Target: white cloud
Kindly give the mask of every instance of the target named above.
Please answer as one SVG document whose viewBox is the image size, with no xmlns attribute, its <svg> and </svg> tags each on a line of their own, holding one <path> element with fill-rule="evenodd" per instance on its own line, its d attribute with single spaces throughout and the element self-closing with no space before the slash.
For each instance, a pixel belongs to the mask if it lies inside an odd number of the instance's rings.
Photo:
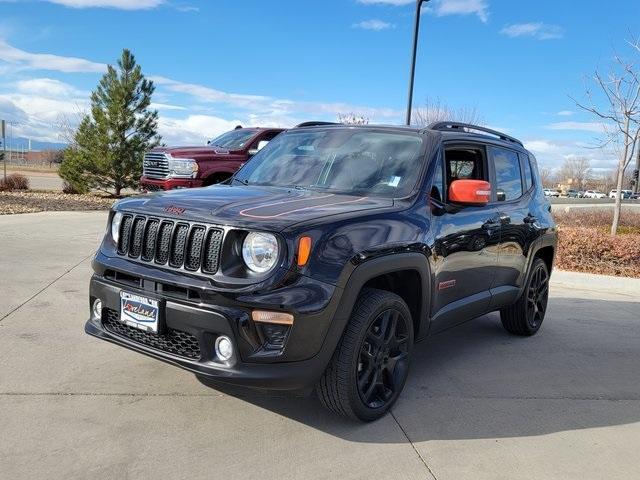
<svg viewBox="0 0 640 480">
<path fill-rule="evenodd" d="M 570 110 L 564 110 L 557 112 L 557 114 L 555 115 L 562 116 L 571 116 L 575 114 L 575 112 Z"/>
<path fill-rule="evenodd" d="M 423 10 L 434 14 L 437 16 L 460 15 L 476 15 L 485 24 L 488 20 L 489 15 L 488 8 L 488 0 L 432 0 Z M 383 5 L 398 6 L 415 5 L 415 0 L 357 0 L 359 4 L 372 5 Z"/>
<path fill-rule="evenodd" d="M 438 0 L 430 7 L 437 16 L 460 15 L 476 15 L 485 24 L 488 20 L 489 15 L 488 8 L 488 4 L 487 0 Z"/>
<path fill-rule="evenodd" d="M 154 102 L 150 103 L 150 108 L 153 109 L 161 111 L 162 110 L 171 110 L 175 111 L 179 110 L 184 111 L 182 110 L 187 110 L 187 108 L 183 106 Z"/>
<path fill-rule="evenodd" d="M 309 119 L 334 120 L 339 112 L 356 112 L 380 123 L 394 123 L 402 118 L 403 110 L 333 102 L 299 101 L 268 96 L 227 92 L 203 85 L 179 81 L 161 76 L 148 76 L 156 85 L 155 101 L 151 107 L 161 111 L 160 129 L 167 143 L 202 143 L 216 134 L 237 124 L 288 127 Z M 29 52 L 13 47 L 0 39 L 0 70 L 10 75 L 20 74 L 19 81 L 0 84 L 0 116 L 21 123 L 16 129 L 21 135 L 44 141 L 60 142 L 56 126 L 62 117 L 79 119 L 78 112 L 87 112 L 89 104 L 89 94 L 59 80 L 45 77 L 25 78 L 25 71 L 32 70 L 57 71 L 65 73 L 103 73 L 106 69 L 106 65 L 79 58 Z M 179 112 L 192 113 L 178 119 Z"/>
<path fill-rule="evenodd" d="M 500 32 L 500 33 L 512 38 L 523 37 L 532 37 L 541 40 L 561 39 L 564 35 L 564 31 L 561 26 L 545 24 L 541 22 L 534 22 L 528 23 L 511 24 L 504 27 Z"/>
<path fill-rule="evenodd" d="M 415 0 L 357 0 L 359 4 L 372 5 L 376 4 L 383 5 L 402 6 L 411 4 L 415 4 Z"/>
<path fill-rule="evenodd" d="M 564 160 L 577 157 L 588 158 L 591 168 L 595 170 L 607 170 L 615 168 L 617 162 L 615 153 L 609 149 L 595 149 L 592 145 L 582 142 L 571 141 L 542 139 L 538 138 L 524 141 L 525 147 L 535 155 L 541 168 L 544 167 L 552 169 L 559 169 L 562 165 Z"/>
<path fill-rule="evenodd" d="M 600 122 L 586 122 L 567 121 L 563 122 L 558 122 L 549 124 L 544 127 L 552 130 L 562 130 L 583 131 L 599 133 L 607 133 L 607 124 Z"/>
<path fill-rule="evenodd" d="M 131 10 L 150 9 L 155 8 L 165 3 L 165 0 L 44 0 L 52 3 L 68 7 L 81 9 L 84 8 L 110 8 L 126 10 Z"/>
<path fill-rule="evenodd" d="M 32 79 L 17 81 L 16 86 L 17 90 L 22 93 L 40 95 L 47 97 L 61 97 L 80 96 L 87 97 L 90 93 L 81 91 L 68 84 L 55 79 L 45 78 L 34 78 Z"/>
<path fill-rule="evenodd" d="M 232 129 L 237 125 L 243 123 L 239 120 L 228 120 L 219 117 L 206 115 L 190 115 L 185 118 L 160 117 L 159 122 L 159 132 L 163 138 L 163 142 L 170 144 L 186 144 L 205 145 L 207 140 L 209 140 L 220 134 Z"/>
<path fill-rule="evenodd" d="M 396 27 L 395 25 L 378 19 L 370 19 L 372 20 L 367 20 L 352 24 L 352 28 L 357 28 L 361 29 L 379 31 L 388 29 Z"/>
<path fill-rule="evenodd" d="M 49 54 L 35 53 L 28 52 L 14 47 L 6 43 L 4 40 L 0 39 L 0 60 L 8 63 L 14 66 L 17 70 L 30 69 L 36 70 L 57 71 L 69 73 L 78 73 L 82 72 L 95 73 L 103 73 L 106 69 L 106 65 L 101 63 L 92 62 L 85 59 L 73 57 L 67 57 Z"/>
</svg>

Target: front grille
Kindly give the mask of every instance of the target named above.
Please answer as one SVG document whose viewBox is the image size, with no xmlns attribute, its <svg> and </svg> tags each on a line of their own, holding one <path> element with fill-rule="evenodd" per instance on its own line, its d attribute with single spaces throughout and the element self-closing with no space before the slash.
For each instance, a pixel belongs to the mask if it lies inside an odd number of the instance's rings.
<svg viewBox="0 0 640 480">
<path fill-rule="evenodd" d="M 201 271 L 208 274 L 215 274 L 218 269 L 223 236 L 223 230 L 219 228 L 183 222 L 176 222 L 125 213 L 122 220 L 117 252 L 120 255 L 150 263 L 154 262 L 160 265 L 168 265 L 173 268 L 184 268 L 190 271 Z"/>
<path fill-rule="evenodd" d="M 143 166 L 143 175 L 149 178 L 164 179 L 168 177 L 170 172 L 169 167 L 169 161 L 165 153 L 159 152 L 148 152 L 144 155 Z"/>
<path fill-rule="evenodd" d="M 197 338 L 189 333 L 173 329 L 167 329 L 166 333 L 162 335 L 146 332 L 129 326 L 120 322 L 118 312 L 111 309 L 105 309 L 103 316 L 103 325 L 105 329 L 112 333 L 129 339 L 133 341 L 161 351 L 166 352 L 189 359 L 201 359 L 201 351 Z"/>
</svg>

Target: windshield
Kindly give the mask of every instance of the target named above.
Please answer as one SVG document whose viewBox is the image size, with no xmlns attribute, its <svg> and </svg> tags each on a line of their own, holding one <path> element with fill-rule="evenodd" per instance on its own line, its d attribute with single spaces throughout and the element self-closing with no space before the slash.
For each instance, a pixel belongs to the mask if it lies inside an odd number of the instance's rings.
<svg viewBox="0 0 640 480">
<path fill-rule="evenodd" d="M 245 147 L 246 143 L 256 134 L 256 130 L 238 129 L 223 134 L 209 142 L 210 145 L 221 147 L 230 150 L 239 150 Z"/>
<path fill-rule="evenodd" d="M 324 130 L 302 131 L 292 131 L 279 135 L 254 157 L 236 174 L 235 179 L 249 185 L 292 187 L 343 193 L 391 197 L 405 197 L 412 191 L 420 175 L 423 158 L 422 138 L 415 133 L 385 132 L 349 128 L 341 129 L 334 128 Z"/>
</svg>

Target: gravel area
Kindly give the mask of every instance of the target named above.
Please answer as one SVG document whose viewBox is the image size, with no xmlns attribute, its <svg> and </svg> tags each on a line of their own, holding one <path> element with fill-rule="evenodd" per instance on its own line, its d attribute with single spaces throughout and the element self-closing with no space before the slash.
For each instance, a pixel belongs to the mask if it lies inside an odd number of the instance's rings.
<svg viewBox="0 0 640 480">
<path fill-rule="evenodd" d="M 47 211 L 72 211 L 95 210 L 107 210 L 115 202 L 114 198 L 95 194 L 81 195 L 72 195 L 60 193 L 46 192 L 18 191 L 11 192 L 0 192 L 0 215 L 4 215 L 28 213 Z"/>
</svg>

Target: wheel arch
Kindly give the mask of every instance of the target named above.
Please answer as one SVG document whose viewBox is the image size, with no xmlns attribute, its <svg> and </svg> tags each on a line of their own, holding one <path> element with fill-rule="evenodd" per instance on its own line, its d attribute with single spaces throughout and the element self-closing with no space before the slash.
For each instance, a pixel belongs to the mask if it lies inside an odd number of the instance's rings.
<svg viewBox="0 0 640 480">
<path fill-rule="evenodd" d="M 371 287 L 392 292 L 400 296 L 407 304 L 411 313 L 414 326 L 415 339 L 427 333 L 428 327 L 431 292 L 431 278 L 428 258 L 423 253 L 405 253 L 390 255 L 369 260 L 355 267 L 351 274 L 340 285 L 344 291 L 336 313 L 336 319 L 343 325 L 339 332 L 341 336 L 351 315 L 357 299 L 363 288 Z"/>
</svg>

